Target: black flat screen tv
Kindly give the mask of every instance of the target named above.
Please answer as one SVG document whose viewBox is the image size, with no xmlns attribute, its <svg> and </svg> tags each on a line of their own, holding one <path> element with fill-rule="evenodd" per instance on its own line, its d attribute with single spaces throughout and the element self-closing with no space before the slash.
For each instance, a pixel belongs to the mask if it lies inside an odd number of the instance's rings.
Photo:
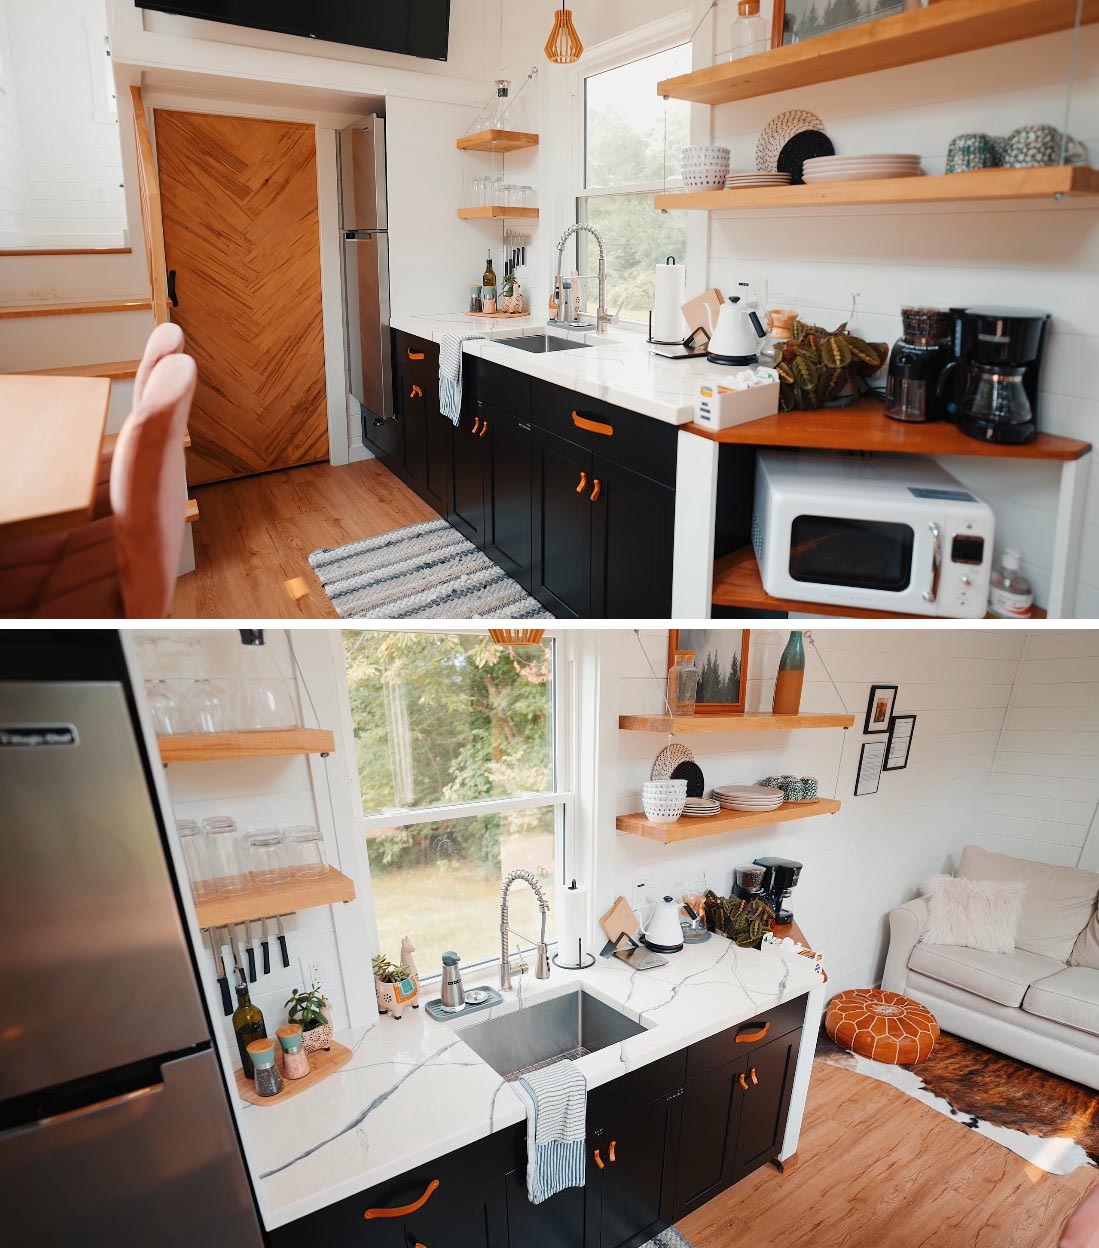
<svg viewBox="0 0 1099 1248">
<path fill-rule="evenodd" d="M 445 61 L 448 55 L 450 0 L 135 0 L 136 7 L 171 14 L 198 18 L 418 57 Z"/>
</svg>

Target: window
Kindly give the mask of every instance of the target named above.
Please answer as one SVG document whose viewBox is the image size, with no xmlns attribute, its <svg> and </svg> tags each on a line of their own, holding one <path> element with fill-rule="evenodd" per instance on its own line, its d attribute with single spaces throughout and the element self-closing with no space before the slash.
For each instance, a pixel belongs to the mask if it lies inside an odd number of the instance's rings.
<svg viewBox="0 0 1099 1248">
<path fill-rule="evenodd" d="M 513 650 L 476 635 L 415 632 L 344 632 L 344 646 L 363 810 L 362 830 L 367 844 L 381 952 L 396 960 L 403 935 L 412 935 L 419 970 L 425 977 L 439 972 L 442 951 L 455 948 L 466 965 L 498 956 L 500 882 L 510 870 L 522 866 L 538 877 L 551 903 L 549 934 L 552 940 L 553 887 L 564 871 L 561 848 L 568 795 L 559 784 L 556 749 L 558 688 L 554 641 Z M 511 891 L 511 926 L 524 937 L 538 938 L 540 918 L 532 890 L 521 884 Z"/>
<path fill-rule="evenodd" d="M 687 242 L 687 214 L 656 212 L 653 197 L 668 185 L 681 185 L 680 160 L 682 148 L 689 140 L 689 103 L 663 100 L 656 95 L 656 82 L 691 70 L 691 47 L 689 43 L 584 78 L 583 170 L 576 218 L 601 230 L 607 250 L 607 301 L 609 310 L 627 321 L 647 324 L 653 297 L 653 267 L 671 254 L 684 262 Z M 591 275 L 597 271 L 598 250 L 590 235 L 580 235 L 579 271 Z M 593 311 L 597 303 L 595 282 L 585 282 L 584 287 L 585 310 Z"/>
</svg>

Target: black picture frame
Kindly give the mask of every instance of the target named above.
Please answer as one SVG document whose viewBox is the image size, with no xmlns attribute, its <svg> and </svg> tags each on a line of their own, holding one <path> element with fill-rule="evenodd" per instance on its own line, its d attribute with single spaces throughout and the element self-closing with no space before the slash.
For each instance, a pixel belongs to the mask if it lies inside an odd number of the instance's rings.
<svg viewBox="0 0 1099 1248">
<path fill-rule="evenodd" d="M 906 769 L 908 764 L 917 717 L 914 713 L 892 717 L 883 766 L 883 771 L 894 771 Z M 904 748 L 903 761 L 897 762 L 893 761 L 897 724 L 909 723 L 910 727 L 907 736 L 903 743 Z"/>
<path fill-rule="evenodd" d="M 858 797 L 878 794 L 880 786 L 880 780 L 887 750 L 887 741 L 871 740 L 862 743 L 854 788 L 854 796 Z M 877 764 L 877 772 L 872 776 L 873 782 L 873 787 L 863 787 L 864 779 L 863 775 L 868 750 L 873 751 L 881 751 L 881 757 Z"/>
<path fill-rule="evenodd" d="M 864 735 L 889 734 L 898 689 L 897 685 L 873 684 L 870 690 L 863 730 Z"/>
</svg>

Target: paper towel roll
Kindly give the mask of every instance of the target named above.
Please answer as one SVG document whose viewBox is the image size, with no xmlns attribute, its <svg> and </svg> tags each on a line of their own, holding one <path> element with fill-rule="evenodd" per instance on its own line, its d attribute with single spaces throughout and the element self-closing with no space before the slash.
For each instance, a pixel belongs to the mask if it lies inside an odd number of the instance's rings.
<svg viewBox="0 0 1099 1248">
<path fill-rule="evenodd" d="M 669 257 L 667 263 L 655 266 L 654 275 L 654 303 L 652 325 L 652 338 L 659 342 L 681 342 L 688 331 L 682 312 L 682 306 L 686 300 L 685 291 L 685 266 L 676 264 L 674 257 Z"/>
<path fill-rule="evenodd" d="M 557 911 L 558 964 L 566 968 L 580 968 L 588 962 L 587 947 L 589 937 L 588 926 L 588 892 L 584 886 L 578 886 L 574 880 L 570 887 L 558 890 Z"/>
</svg>

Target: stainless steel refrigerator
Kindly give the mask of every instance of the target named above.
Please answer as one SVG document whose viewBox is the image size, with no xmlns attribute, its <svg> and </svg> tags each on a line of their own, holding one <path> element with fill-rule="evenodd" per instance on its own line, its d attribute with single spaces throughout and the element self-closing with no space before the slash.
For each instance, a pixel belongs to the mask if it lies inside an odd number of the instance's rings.
<svg viewBox="0 0 1099 1248">
<path fill-rule="evenodd" d="M 118 634 L 111 630 L 45 631 L 0 635 L 0 976 L 5 996 L 0 1018 L 0 1184 L 5 1242 L 30 1245 L 154 1245 L 165 1248 L 261 1248 L 263 1236 L 200 991 L 151 786 L 152 768 L 161 764 L 145 754 Z"/>
<path fill-rule="evenodd" d="M 346 315 L 350 392 L 360 405 L 364 442 L 385 455 L 395 455 L 399 441 L 393 403 L 392 360 L 390 318 L 390 279 L 386 171 L 385 120 L 374 115 L 365 123 L 343 130 L 340 136 L 340 152 Z"/>
</svg>

